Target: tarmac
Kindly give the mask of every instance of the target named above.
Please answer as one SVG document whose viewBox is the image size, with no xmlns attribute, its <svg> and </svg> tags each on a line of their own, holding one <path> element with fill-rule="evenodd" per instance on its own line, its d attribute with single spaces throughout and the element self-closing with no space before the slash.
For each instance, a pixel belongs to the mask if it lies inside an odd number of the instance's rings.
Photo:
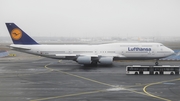
<svg viewBox="0 0 180 101">
<path fill-rule="evenodd" d="M 11 51 L 9 52 L 17 55 L 13 57 L 8 57 L 0 58 L 0 101 L 180 101 L 180 75 L 127 75 L 125 69 L 126 65 L 154 65 L 154 61 L 118 61 L 114 62 L 112 66 L 108 66 L 86 67 L 82 66 L 73 61 L 58 60 L 50 59 L 18 52 Z M 160 65 L 180 65 L 180 61 L 159 61 Z"/>
</svg>

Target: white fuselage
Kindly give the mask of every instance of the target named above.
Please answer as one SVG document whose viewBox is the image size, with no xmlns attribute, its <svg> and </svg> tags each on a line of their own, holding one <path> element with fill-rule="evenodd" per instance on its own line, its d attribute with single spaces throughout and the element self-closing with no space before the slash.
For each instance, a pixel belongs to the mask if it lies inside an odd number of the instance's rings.
<svg viewBox="0 0 180 101">
<path fill-rule="evenodd" d="M 166 47 L 160 43 L 111 43 L 109 44 L 91 45 L 16 45 L 12 44 L 11 47 L 16 50 L 19 51 L 33 54 L 51 58 L 62 59 L 67 59 L 74 60 L 79 56 L 87 56 L 99 58 L 100 57 L 113 57 L 113 60 L 124 59 L 157 59 L 166 57 L 174 53 L 174 51 Z"/>
<path fill-rule="evenodd" d="M 157 59 L 161 58 L 166 57 L 174 53 L 174 51 L 166 47 L 160 43 L 111 43 L 107 44 L 91 45 L 41 45 L 39 44 L 15 24 L 13 23 L 6 23 L 7 28 L 14 44 L 10 45 L 11 48 L 15 50 L 28 53 L 37 55 L 51 58 L 69 60 L 73 60 L 80 64 L 89 65 L 89 64 L 94 65 L 99 64 L 103 64 L 107 65 L 112 64 L 113 60 L 128 59 L 135 59 L 133 60 L 142 59 Z M 154 64 L 158 65 L 158 61 Z"/>
</svg>

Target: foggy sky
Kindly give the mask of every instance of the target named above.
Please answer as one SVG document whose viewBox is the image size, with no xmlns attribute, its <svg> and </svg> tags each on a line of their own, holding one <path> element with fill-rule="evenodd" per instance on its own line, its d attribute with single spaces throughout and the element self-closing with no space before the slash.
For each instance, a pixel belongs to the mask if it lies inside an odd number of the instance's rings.
<svg viewBox="0 0 180 101">
<path fill-rule="evenodd" d="M 97 37 L 106 37 L 115 36 L 119 37 L 124 36 L 153 36 L 157 37 L 164 36 L 180 36 L 180 0 L 0 0 L 0 36 L 10 36 L 5 25 L 5 22 L 14 22 L 27 33 L 31 36 L 52 37 L 58 36 L 59 37 Z"/>
</svg>

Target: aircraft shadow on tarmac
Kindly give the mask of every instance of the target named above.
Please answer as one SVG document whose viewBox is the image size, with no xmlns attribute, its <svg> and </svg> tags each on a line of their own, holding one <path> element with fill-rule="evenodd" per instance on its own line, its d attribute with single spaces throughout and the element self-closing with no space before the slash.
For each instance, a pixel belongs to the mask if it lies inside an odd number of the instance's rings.
<svg viewBox="0 0 180 101">
<path fill-rule="evenodd" d="M 95 66 L 89 65 L 83 66 L 79 66 L 79 69 L 86 70 L 95 70 L 99 68 L 113 68 L 114 67 L 113 63 L 112 65 L 99 65 Z"/>
</svg>

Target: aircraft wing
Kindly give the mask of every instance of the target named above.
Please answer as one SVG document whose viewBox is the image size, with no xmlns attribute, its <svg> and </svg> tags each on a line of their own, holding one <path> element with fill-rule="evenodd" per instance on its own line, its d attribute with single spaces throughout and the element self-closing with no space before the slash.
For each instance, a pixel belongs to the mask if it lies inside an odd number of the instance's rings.
<svg viewBox="0 0 180 101">
<path fill-rule="evenodd" d="M 102 55 L 97 55 L 100 57 L 115 57 L 124 58 L 126 56 L 119 54 L 104 54 Z"/>
<path fill-rule="evenodd" d="M 119 55 L 115 54 L 105 54 L 101 55 L 89 54 L 55 54 L 55 56 L 60 57 L 75 57 L 84 56 L 96 58 L 101 57 L 118 57 L 122 58 L 126 56 L 122 55 L 117 54 Z"/>
<path fill-rule="evenodd" d="M 120 54 L 118 55 L 116 56 L 122 58 L 123 58 L 127 57 L 125 56 Z"/>
<path fill-rule="evenodd" d="M 75 54 L 55 54 L 55 56 L 61 56 L 59 57 L 64 56 L 78 56 Z"/>
<path fill-rule="evenodd" d="M 52 55 L 56 55 L 54 56 L 63 58 L 68 57 L 78 57 L 82 56 L 93 57 L 98 58 L 98 55 L 94 55 L 86 54 L 50 54 Z"/>
<path fill-rule="evenodd" d="M 83 56 L 94 57 L 98 57 L 98 55 L 90 54 L 81 54 L 77 56 Z"/>
</svg>

